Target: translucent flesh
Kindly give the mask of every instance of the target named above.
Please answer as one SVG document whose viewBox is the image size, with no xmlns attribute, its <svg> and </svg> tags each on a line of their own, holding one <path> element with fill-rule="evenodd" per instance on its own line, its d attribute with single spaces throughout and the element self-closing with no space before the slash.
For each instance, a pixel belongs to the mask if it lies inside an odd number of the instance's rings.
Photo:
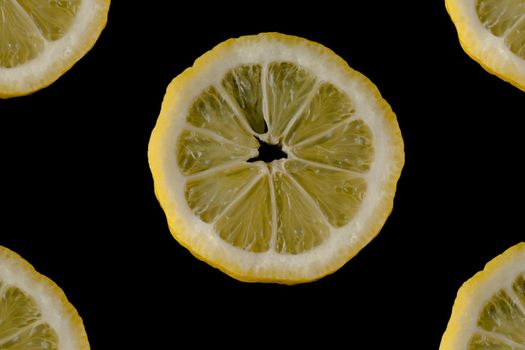
<svg viewBox="0 0 525 350">
<path fill-rule="evenodd" d="M 510 50 L 521 58 L 525 59 L 525 0 L 477 0 L 476 8 L 478 16 L 485 27 L 495 36 L 504 38 L 505 43 Z"/>
<path fill-rule="evenodd" d="M 0 280 L 0 349 L 19 350 L 49 350 L 58 349 L 58 338 L 56 333 L 47 323 L 43 323 L 40 319 L 41 315 L 37 306 L 31 298 L 18 288 L 10 286 L 3 286 Z"/>
<path fill-rule="evenodd" d="M 329 234 L 330 230 L 329 226 L 325 223 L 320 212 L 309 199 L 306 193 L 302 192 L 299 187 L 292 182 L 289 176 L 281 172 L 276 172 L 273 176 L 273 181 L 275 188 L 275 193 L 277 213 L 277 228 L 276 251 L 282 253 L 288 253 L 295 254 L 310 250 L 323 242 Z"/>
<path fill-rule="evenodd" d="M 239 195 L 240 191 L 261 173 L 261 169 L 253 164 L 240 163 L 240 164 L 199 177 L 189 179 L 186 184 L 185 189 L 185 194 L 187 202 L 194 212 L 197 215 L 205 222 L 210 223 L 219 214 Z"/>
<path fill-rule="evenodd" d="M 54 41 L 59 39 L 67 32 L 73 21 L 80 5 L 80 0 L 0 0 L 0 67 L 11 68 L 22 64 L 36 57 L 43 50 L 46 41 Z"/>
<path fill-rule="evenodd" d="M 44 46 L 44 41 L 28 14 L 13 0 L 0 0 L 0 67 L 10 68 L 26 62 L 37 56 Z"/>
<path fill-rule="evenodd" d="M 213 86 L 201 94 L 198 100 L 193 104 L 187 119 L 189 123 L 197 127 L 205 128 L 218 135 L 228 139 L 238 144 L 254 148 L 258 147 L 258 142 L 253 136 L 246 132 L 240 124 L 238 119 L 229 105 L 225 101 Z"/>
<path fill-rule="evenodd" d="M 305 163 L 299 160 L 293 160 L 286 162 L 285 167 L 287 171 L 316 203 L 320 208 L 331 225 L 335 227 L 340 227 L 345 225 L 353 218 L 360 206 L 366 192 L 366 181 L 360 177 L 348 172 L 329 169 Z"/>
<path fill-rule="evenodd" d="M 246 160 L 250 159 L 253 153 L 251 149 L 237 145 L 228 141 L 217 139 L 212 136 L 196 131 L 192 131 L 184 130 L 178 140 L 177 151 L 177 162 L 184 175 L 189 175 L 209 169 L 216 166 L 224 164 L 226 162 L 237 160 Z"/>
<path fill-rule="evenodd" d="M 310 250 L 324 242 L 333 229 L 348 224 L 357 213 L 366 194 L 366 182 L 362 176 L 368 171 L 373 160 L 372 134 L 365 123 L 355 115 L 355 109 L 350 98 L 332 83 L 316 81 L 315 76 L 303 68 L 288 62 L 276 62 L 265 65 L 241 65 L 228 72 L 221 83 L 222 89 L 211 86 L 196 98 L 187 116 L 188 125 L 177 141 L 176 152 L 178 164 L 184 175 L 190 176 L 184 185 L 187 204 L 202 221 L 212 225 L 219 236 L 232 245 L 251 252 L 264 252 L 271 250 L 284 254 L 297 254 Z M 291 152 L 290 156 L 299 160 L 283 159 L 266 164 L 262 162 L 248 163 L 248 159 L 257 154 L 259 143 L 256 136 L 280 145 L 287 144 Z"/>
<path fill-rule="evenodd" d="M 488 333 L 475 333 L 469 344 L 468 350 L 521 349 L 525 347 L 525 275 L 521 273 L 513 283 L 511 287 L 512 291 L 508 291 L 503 289 L 496 293 L 485 305 L 481 311 L 477 324 L 479 328 Z"/>
<path fill-rule="evenodd" d="M 373 154 L 372 137 L 371 132 L 367 125 L 361 120 L 354 120 L 338 128 L 330 131 L 314 141 L 305 143 L 293 148 L 293 153 L 299 157 L 299 158 L 361 173 L 366 173 L 369 169 L 373 159 Z"/>
<path fill-rule="evenodd" d="M 263 116 L 263 100 L 261 79 L 262 67 L 259 65 L 243 65 L 230 71 L 223 80 L 222 84 L 225 89 L 238 105 L 243 112 L 246 119 L 254 132 L 261 134 L 266 133 L 266 128 Z"/>
<path fill-rule="evenodd" d="M 270 247 L 270 242 L 272 234 L 272 226 L 271 197 L 268 176 L 264 176 L 240 198 L 229 207 L 220 217 L 215 225 L 216 230 L 219 234 L 221 238 L 235 246 L 251 252 L 266 252 Z"/>
<path fill-rule="evenodd" d="M 331 84 L 327 83 L 323 83 L 315 94 L 310 102 L 289 130 L 284 141 L 285 144 L 292 145 L 308 139 L 314 136 L 322 133 L 341 122 L 349 118 L 354 112 L 353 106 L 348 96 Z"/>
<path fill-rule="evenodd" d="M 45 38 L 50 41 L 54 41 L 60 39 L 67 31 L 71 25 L 80 6 L 81 0 L 17 0 L 20 5 L 24 8 L 34 21 L 40 31 Z"/>
<path fill-rule="evenodd" d="M 283 62 L 278 63 L 271 63 L 268 68 L 267 84 L 266 88 L 268 103 L 268 112 L 269 128 L 270 132 L 274 137 L 279 138 L 294 115 L 300 112 L 300 108 L 306 103 L 315 83 L 315 77 L 309 72 L 291 63 Z"/>
</svg>

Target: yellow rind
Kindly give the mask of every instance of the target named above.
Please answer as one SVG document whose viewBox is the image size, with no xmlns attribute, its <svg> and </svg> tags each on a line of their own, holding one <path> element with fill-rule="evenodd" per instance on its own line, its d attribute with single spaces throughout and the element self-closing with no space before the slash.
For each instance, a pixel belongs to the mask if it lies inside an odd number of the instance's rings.
<svg viewBox="0 0 525 350">
<path fill-rule="evenodd" d="M 483 270 L 478 272 L 463 284 L 458 291 L 452 310 L 452 313 L 445 332 L 442 338 L 439 350 L 467 350 L 465 349 L 457 349 L 454 345 L 457 341 L 457 337 L 461 336 L 461 330 L 464 323 L 464 319 L 465 315 L 469 315 L 471 311 L 471 306 L 476 294 L 482 289 L 484 285 L 488 284 L 493 277 L 498 275 L 499 271 L 512 262 L 518 254 L 522 254 L 525 249 L 525 242 L 521 242 L 513 246 L 494 258 L 486 264 Z"/>
<path fill-rule="evenodd" d="M 13 90 L 8 86 L 3 86 L 0 80 L 0 99 L 4 99 L 28 95 L 47 87 L 56 81 L 92 49 L 101 34 L 107 23 L 108 14 L 111 0 L 93 0 L 101 6 L 99 16 L 95 17 L 96 21 L 92 23 L 89 29 L 79 41 L 83 43 L 83 45 L 78 46 L 72 55 L 66 61 L 60 60 L 55 60 L 54 64 L 46 73 L 42 78 L 34 82 L 29 88 L 22 90 Z"/>
<path fill-rule="evenodd" d="M 397 181 L 404 163 L 404 144 L 396 117 L 390 106 L 381 96 L 376 86 L 365 76 L 349 67 L 347 63 L 331 50 L 317 43 L 299 37 L 277 33 L 263 33 L 256 35 L 244 36 L 239 38 L 226 40 L 204 54 L 195 61 L 193 66 L 187 69 L 175 78 L 168 86 L 157 123 L 152 133 L 148 149 L 148 158 L 154 181 L 155 193 L 159 202 L 167 217 L 168 225 L 172 234 L 177 241 L 199 259 L 220 270 L 238 280 L 246 282 L 271 282 L 291 285 L 317 280 L 336 271 L 353 257 L 378 234 L 392 210 Z M 393 168 L 385 186 L 389 190 L 380 206 L 375 209 L 375 221 L 364 230 L 363 239 L 354 246 L 334 257 L 330 264 L 326 265 L 323 270 L 314 275 L 306 276 L 290 273 L 285 276 L 276 276 L 279 271 L 261 271 L 256 275 L 246 274 L 240 266 L 225 254 L 215 261 L 209 259 L 204 251 L 197 249 L 191 245 L 184 219 L 178 216 L 178 211 L 175 202 L 171 200 L 167 194 L 169 190 L 165 185 L 164 177 L 169 176 L 162 171 L 163 164 L 166 160 L 160 158 L 163 136 L 163 132 L 167 129 L 169 119 L 168 112 L 176 108 L 178 94 L 203 67 L 214 63 L 215 57 L 219 56 L 233 45 L 260 39 L 281 41 L 289 45 L 297 44 L 308 45 L 322 54 L 329 56 L 333 63 L 343 67 L 349 79 L 358 79 L 365 84 L 384 112 L 390 139 L 391 150 L 394 155 Z"/>
<path fill-rule="evenodd" d="M 501 67 L 497 67 L 494 63 L 489 63 L 489 60 L 492 61 L 498 53 L 492 51 L 492 57 L 485 57 L 481 54 L 483 45 L 476 37 L 469 27 L 459 4 L 462 0 L 445 0 L 445 6 L 448 13 L 457 30 L 459 42 L 462 48 L 466 54 L 488 72 L 507 82 L 525 92 L 525 74 L 521 73 L 513 67 L 508 65 L 505 69 L 503 72 Z M 503 55 L 500 60 L 505 61 Z M 509 48 L 508 53 L 513 55 Z"/>
<path fill-rule="evenodd" d="M 36 271 L 32 265 L 18 254 L 6 247 L 0 246 L 0 258 L 10 261 L 27 273 L 31 280 L 37 285 L 48 291 L 60 302 L 65 311 L 64 317 L 67 317 L 73 329 L 76 336 L 75 339 L 76 342 L 75 349 L 82 350 L 89 350 L 90 348 L 88 338 L 83 323 L 82 319 L 73 305 L 68 300 L 62 289 L 54 282 L 52 280 Z M 31 292 L 22 289 L 26 294 L 31 295 Z"/>
</svg>

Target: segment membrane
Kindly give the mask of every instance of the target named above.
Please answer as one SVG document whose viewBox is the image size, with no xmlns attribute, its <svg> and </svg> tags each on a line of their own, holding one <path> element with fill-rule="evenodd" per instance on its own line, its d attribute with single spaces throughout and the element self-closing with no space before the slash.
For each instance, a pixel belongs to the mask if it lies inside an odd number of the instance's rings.
<svg viewBox="0 0 525 350">
<path fill-rule="evenodd" d="M 525 316 L 516 303 L 503 289 L 489 300 L 482 310 L 478 322 L 478 327 L 489 332 L 498 333 L 511 340 L 521 345 L 525 345 Z"/>
<path fill-rule="evenodd" d="M 315 84 L 315 79 L 314 75 L 292 63 L 283 62 L 269 64 L 268 69 L 266 90 L 267 94 L 268 106 L 269 130 L 271 135 L 277 139 L 281 136 L 284 130 L 290 121 L 306 102 Z"/>
<path fill-rule="evenodd" d="M 229 161 L 238 160 L 247 160 L 251 158 L 256 151 L 245 147 L 238 146 L 234 143 L 221 141 L 203 133 L 196 131 L 184 130 L 181 134 L 178 140 L 176 150 L 177 163 L 184 175 L 189 175 L 206 170 Z"/>
<path fill-rule="evenodd" d="M 362 201 L 365 195 L 367 186 L 365 180 L 350 173 L 342 171 L 328 169 L 307 164 L 299 160 L 291 160 L 285 163 L 285 168 L 288 174 L 295 179 L 319 206 L 329 223 L 335 227 L 340 227 L 345 225 L 352 219 L 359 209 Z"/>
<path fill-rule="evenodd" d="M 38 324 L 41 314 L 32 298 L 16 287 L 6 287 L 3 293 L 0 297 L 0 349 L 36 350 L 51 349 L 58 349 L 58 338 L 55 331 L 46 323 Z"/>
<path fill-rule="evenodd" d="M 354 108 L 348 96 L 333 85 L 329 83 L 323 83 L 313 97 L 311 101 L 298 118 L 285 137 L 285 144 L 292 145 L 324 132 L 338 123 L 350 117 L 354 112 Z"/>
<path fill-rule="evenodd" d="M 28 15 L 14 0 L 0 0 L 0 67 L 9 68 L 20 65 L 32 59 L 37 56 L 44 46 L 44 40 Z"/>
<path fill-rule="evenodd" d="M 229 208 L 219 218 L 215 226 L 216 230 L 222 239 L 239 248 L 252 252 L 265 252 L 270 248 L 270 244 L 272 233 L 272 217 L 270 188 L 268 176 L 264 176 Z"/>
<path fill-rule="evenodd" d="M 343 126 L 329 132 L 312 142 L 305 143 L 292 148 L 293 153 L 300 158 L 329 165 L 343 169 L 351 170 L 356 172 L 363 173 L 368 171 L 373 160 L 374 155 L 374 151 L 372 143 L 372 135 L 368 126 L 361 120 L 354 120 Z"/>
<path fill-rule="evenodd" d="M 261 78 L 261 73 L 262 69 L 260 65 L 243 65 L 230 71 L 223 80 L 222 84 L 224 88 L 238 105 L 242 111 L 253 131 L 262 134 L 266 132 L 266 128 L 263 116 L 263 100 Z"/>
<path fill-rule="evenodd" d="M 217 134 L 234 142 L 245 146 L 255 148 L 259 146 L 257 140 L 243 129 L 233 111 L 224 99 L 213 86 L 202 92 L 193 104 L 187 117 L 187 121 L 194 126 L 207 129 Z"/>
<path fill-rule="evenodd" d="M 254 165 L 243 163 L 239 163 L 239 165 L 211 173 L 205 176 L 189 179 L 185 187 L 185 194 L 187 202 L 194 213 L 198 216 L 205 222 L 209 223 L 219 214 L 238 196 L 240 191 L 256 177 L 261 173 L 261 169 Z"/>
<path fill-rule="evenodd" d="M 322 215 L 319 209 L 314 207 L 314 203 L 297 187 L 287 175 L 281 172 L 274 172 L 273 177 L 277 214 L 277 224 L 276 251 L 280 253 L 297 254 L 310 250 L 319 245 L 328 237 L 330 229 L 328 225 L 322 220 Z"/>
</svg>

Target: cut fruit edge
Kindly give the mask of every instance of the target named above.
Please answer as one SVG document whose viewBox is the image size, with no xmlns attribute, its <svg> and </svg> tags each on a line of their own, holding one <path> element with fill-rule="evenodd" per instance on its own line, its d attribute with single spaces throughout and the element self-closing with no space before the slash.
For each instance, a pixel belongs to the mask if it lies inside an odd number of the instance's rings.
<svg viewBox="0 0 525 350">
<path fill-rule="evenodd" d="M 511 51 L 505 44 L 503 39 L 497 37 L 484 27 L 477 15 L 474 4 L 474 0 L 445 0 L 446 9 L 456 28 L 460 44 L 464 52 L 472 59 L 480 65 L 488 72 L 507 82 L 525 92 L 525 61 Z M 502 51 L 506 55 L 500 55 Z"/>
<path fill-rule="evenodd" d="M 90 346 L 83 322 L 76 309 L 69 301 L 61 288 L 52 280 L 36 271 L 33 266 L 17 253 L 0 245 L 0 282 L 4 282 L 9 286 L 13 286 L 18 288 L 33 299 L 38 306 L 42 315 L 41 320 L 49 324 L 57 333 L 59 337 L 60 349 L 90 350 Z"/>
<path fill-rule="evenodd" d="M 521 242 L 511 247 L 501 254 L 489 261 L 485 266 L 483 270 L 478 272 L 464 283 L 459 289 L 453 305 L 451 317 L 441 341 L 440 350 L 458 350 L 467 349 L 468 336 L 474 334 L 477 329 L 477 322 L 480 314 L 475 314 L 471 311 L 480 310 L 486 302 L 501 289 L 510 286 L 517 277 L 520 271 L 525 274 L 525 242 Z M 516 264 L 516 260 L 523 262 L 519 270 L 519 264 Z M 501 283 L 494 283 L 495 280 Z"/>
<path fill-rule="evenodd" d="M 175 78 L 168 87 L 157 123 L 152 133 L 148 151 L 148 157 L 154 180 L 155 193 L 166 214 L 169 228 L 176 240 L 198 258 L 239 280 L 250 282 L 274 282 L 292 284 L 316 280 L 339 269 L 377 235 L 392 210 L 396 184 L 404 164 L 403 141 L 395 115 L 388 104 L 381 96 L 375 85 L 360 73 L 351 69 L 345 61 L 326 47 L 301 38 L 277 33 L 262 33 L 262 34 L 226 40 L 198 58 L 193 65 Z M 185 121 L 188 104 L 211 83 L 207 73 L 220 80 L 225 72 L 246 61 L 236 62 L 240 58 L 231 59 L 232 55 L 242 55 L 242 51 L 249 52 L 253 58 L 265 50 L 259 43 L 271 43 L 281 49 L 271 53 L 283 56 L 292 55 L 294 49 L 324 62 L 315 61 L 316 67 L 327 75 L 336 70 L 339 89 L 350 81 L 353 89 L 366 92 L 359 95 L 362 104 L 373 106 L 377 114 L 373 121 L 385 134 L 374 138 L 383 153 L 375 158 L 384 160 L 383 168 L 375 171 L 381 188 L 375 189 L 376 201 L 369 209 L 367 220 L 359 224 L 361 234 L 340 247 L 334 244 L 344 242 L 343 238 L 329 239 L 331 251 L 326 243 L 307 252 L 292 256 L 269 252 L 257 255 L 232 246 L 218 237 L 210 237 L 193 232 L 196 228 L 204 230 L 202 221 L 194 215 L 185 202 L 179 200 L 184 186 L 169 185 L 174 183 L 173 175 L 182 176 L 173 158 L 178 131 Z M 328 256 L 331 260 L 317 267 L 313 262 Z M 297 62 L 297 57 L 287 59 L 306 68 L 313 68 Z M 249 267 L 243 264 L 245 260 L 256 259 Z M 272 56 L 270 62 L 288 60 Z M 223 62 L 227 67 L 220 66 L 217 61 Z M 230 254 L 233 248 L 236 254 Z"/>
<path fill-rule="evenodd" d="M 34 58 L 20 65 L 9 68 L 0 67 L 0 98 L 7 98 L 28 95 L 49 86 L 58 79 L 93 48 L 105 26 L 107 22 L 110 0 L 95 0 L 87 1 L 83 0 L 74 21 L 64 36 L 58 40 L 50 42 L 46 40 L 46 44 L 43 50 Z M 34 77 L 40 77 L 36 81 Z M 77 35 L 70 34 L 77 33 Z"/>
</svg>

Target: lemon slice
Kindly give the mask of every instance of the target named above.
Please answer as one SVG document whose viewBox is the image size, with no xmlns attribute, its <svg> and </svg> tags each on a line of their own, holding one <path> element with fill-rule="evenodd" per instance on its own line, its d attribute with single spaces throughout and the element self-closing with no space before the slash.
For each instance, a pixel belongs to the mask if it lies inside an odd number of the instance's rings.
<svg viewBox="0 0 525 350">
<path fill-rule="evenodd" d="M 93 47 L 106 23 L 110 0 L 0 0 L 0 98 L 4 98 L 28 94 L 47 86 L 56 80 Z"/>
<path fill-rule="evenodd" d="M 62 290 L 52 281 L 35 271 L 33 267 L 19 255 L 4 247 L 0 246 L 0 349 L 19 350 L 86 350 L 90 348 L 85 330 L 81 319 L 76 310 L 68 301 Z"/>
<path fill-rule="evenodd" d="M 177 240 L 199 258 L 240 280 L 294 283 L 314 280 L 338 269 L 377 234 L 391 211 L 396 185 L 404 161 L 403 142 L 395 116 L 374 85 L 327 48 L 302 38 L 272 33 L 227 40 L 196 60 L 194 66 L 175 78 L 168 88 L 149 146 L 149 160 L 158 199 L 166 214 L 171 232 Z M 273 148 L 277 149 L 268 155 L 259 154 L 260 149 Z"/>
<path fill-rule="evenodd" d="M 520 350 L 525 349 L 525 243 L 521 243 L 512 247 L 489 262 L 483 271 L 479 272 L 465 283 L 459 290 L 453 308 L 451 317 L 441 343 L 440 350 Z"/>
<path fill-rule="evenodd" d="M 445 0 L 446 7 L 457 29 L 460 42 L 466 53 L 491 73 L 525 91 L 525 0 Z"/>
</svg>

